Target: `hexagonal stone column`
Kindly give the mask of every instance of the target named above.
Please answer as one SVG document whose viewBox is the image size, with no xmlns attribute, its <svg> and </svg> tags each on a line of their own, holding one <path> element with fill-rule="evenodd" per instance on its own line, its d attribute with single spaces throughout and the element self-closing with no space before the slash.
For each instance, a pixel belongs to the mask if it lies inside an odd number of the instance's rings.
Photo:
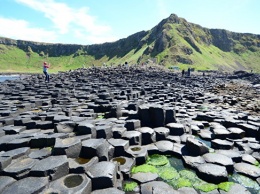
<svg viewBox="0 0 260 194">
<path fill-rule="evenodd" d="M 57 138 L 56 137 L 56 141 L 53 150 L 53 155 L 65 155 L 70 158 L 77 158 L 79 156 L 81 149 L 81 142 L 78 138 L 74 137 L 70 138 L 63 139 Z"/>
<path fill-rule="evenodd" d="M 109 144 L 108 143 L 105 139 L 89 139 L 82 142 L 82 148 L 80 153 L 80 157 L 90 159 L 96 156 L 98 157 L 100 161 L 108 161 Z"/>
<path fill-rule="evenodd" d="M 42 160 L 41 160 L 35 164 L 32 168 L 30 172 L 30 176 L 41 177 L 45 177 L 50 176 L 48 177 L 52 180 L 55 180 L 62 177 L 63 176 L 67 175 L 69 171 L 69 166 L 67 158 L 67 156 L 51 156 Z"/>
<path fill-rule="evenodd" d="M 85 174 L 70 174 L 61 178 L 50 183 L 49 189 L 48 189 L 44 192 L 49 193 L 55 193 L 55 191 L 59 193 L 79 193 L 90 194 L 92 190 L 92 186 L 91 181 Z"/>
<path fill-rule="evenodd" d="M 92 167 L 87 173 L 87 174 L 90 178 L 92 182 L 92 190 L 104 189 L 107 188 L 112 187 L 116 187 L 116 183 L 117 179 L 116 177 L 118 169 L 117 163 L 102 161 L 104 162 L 100 162 L 92 166 Z"/>
</svg>

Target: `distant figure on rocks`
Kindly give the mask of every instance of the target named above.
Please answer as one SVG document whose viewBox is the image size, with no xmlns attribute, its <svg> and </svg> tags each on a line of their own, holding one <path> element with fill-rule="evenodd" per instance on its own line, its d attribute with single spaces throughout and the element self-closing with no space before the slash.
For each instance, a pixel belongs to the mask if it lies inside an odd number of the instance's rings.
<svg viewBox="0 0 260 194">
<path fill-rule="evenodd" d="M 191 70 L 192 69 L 188 68 L 187 75 L 190 76 L 191 74 Z"/>
<path fill-rule="evenodd" d="M 183 68 L 182 73 L 182 77 L 184 77 L 185 71 Z"/>
<path fill-rule="evenodd" d="M 49 78 L 48 69 L 50 66 L 51 65 L 46 62 L 44 62 L 43 65 L 43 72 L 45 76 L 45 82 L 49 82 Z"/>
</svg>

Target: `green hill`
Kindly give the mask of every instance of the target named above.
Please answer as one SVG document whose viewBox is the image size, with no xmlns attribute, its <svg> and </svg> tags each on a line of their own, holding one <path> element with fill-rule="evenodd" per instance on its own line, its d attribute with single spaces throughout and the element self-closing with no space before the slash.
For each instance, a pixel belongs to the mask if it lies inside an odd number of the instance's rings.
<svg viewBox="0 0 260 194">
<path fill-rule="evenodd" d="M 124 63 L 126 61 L 131 64 L 144 63 L 149 60 L 166 67 L 173 66 L 179 66 L 181 69 L 190 67 L 199 70 L 219 70 L 223 71 L 244 70 L 253 70 L 260 73 L 260 35 L 245 33 L 236 33 L 220 29 L 210 29 L 204 28 L 196 24 L 190 23 L 184 19 L 172 14 L 171 16 L 163 20 L 157 25 L 149 31 L 142 31 L 115 42 L 109 43 L 90 45 L 56 44 L 44 43 L 10 39 L 8 38 L 0 37 L 0 60 L 1 72 L 41 72 L 41 68 L 42 62 L 46 60 L 52 64 L 51 72 L 63 71 L 82 67 L 83 65 L 88 66 L 94 65 L 99 66 L 105 63 L 108 65 L 116 65 Z"/>
</svg>

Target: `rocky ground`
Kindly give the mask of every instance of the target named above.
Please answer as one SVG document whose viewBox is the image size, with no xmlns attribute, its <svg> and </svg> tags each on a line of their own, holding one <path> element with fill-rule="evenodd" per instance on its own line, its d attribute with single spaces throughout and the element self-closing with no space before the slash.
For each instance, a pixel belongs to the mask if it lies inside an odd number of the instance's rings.
<svg viewBox="0 0 260 194">
<path fill-rule="evenodd" d="M 22 79 L 2 82 L 0 88 L 0 193 L 90 193 L 94 194 L 111 193 L 165 193 L 258 193 L 260 180 L 259 155 L 260 147 L 259 143 L 260 135 L 259 99 L 260 90 L 259 75 L 250 73 L 242 72 L 231 75 L 212 73 L 204 76 L 193 74 L 189 77 L 183 77 L 179 74 L 152 67 L 147 68 L 131 67 L 130 69 L 120 68 L 97 68 L 83 69 L 51 75 L 51 83 L 45 83 L 42 75 L 31 75 Z M 166 156 L 180 158 L 185 168 L 193 171 L 176 171 L 170 164 Z"/>
</svg>

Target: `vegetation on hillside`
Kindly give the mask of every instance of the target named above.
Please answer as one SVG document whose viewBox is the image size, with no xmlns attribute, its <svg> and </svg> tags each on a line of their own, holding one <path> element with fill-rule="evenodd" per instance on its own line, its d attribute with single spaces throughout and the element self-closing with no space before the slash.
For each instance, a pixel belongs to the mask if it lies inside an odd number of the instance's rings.
<svg viewBox="0 0 260 194">
<path fill-rule="evenodd" d="M 260 35 L 246 34 L 230 32 L 225 30 L 211 29 L 204 28 L 198 25 L 187 22 L 185 19 L 179 18 L 175 15 L 171 15 L 169 18 L 165 19 L 152 29 L 146 32 L 145 31 L 139 32 L 128 37 L 117 41 L 113 43 L 106 43 L 98 45 L 69 45 L 41 43 L 18 41 L 6 38 L 0 38 L 0 64 L 2 72 L 41 72 L 43 60 L 51 63 L 50 72 L 65 71 L 94 65 L 99 66 L 104 64 L 111 65 L 123 64 L 126 60 L 130 64 L 145 63 L 149 60 L 167 68 L 171 66 L 177 66 L 181 69 L 194 68 L 197 70 L 219 70 L 224 71 L 245 70 L 249 71 L 260 72 Z"/>
</svg>

